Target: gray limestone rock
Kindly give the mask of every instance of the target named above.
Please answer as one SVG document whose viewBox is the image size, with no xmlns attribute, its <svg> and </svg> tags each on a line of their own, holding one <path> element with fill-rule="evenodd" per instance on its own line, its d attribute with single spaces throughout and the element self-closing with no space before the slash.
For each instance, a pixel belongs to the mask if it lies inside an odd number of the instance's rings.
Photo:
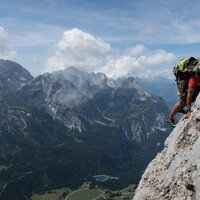
<svg viewBox="0 0 200 200">
<path fill-rule="evenodd" d="M 133 200 L 199 200 L 200 198 L 200 131 L 200 95 L 199 95 L 194 106 L 193 111 L 189 119 L 185 120 L 181 119 L 174 130 L 172 132 L 167 139 L 165 143 L 165 147 L 162 152 L 157 155 L 156 157 L 149 165 L 146 169 L 141 179 L 135 195 Z"/>
</svg>

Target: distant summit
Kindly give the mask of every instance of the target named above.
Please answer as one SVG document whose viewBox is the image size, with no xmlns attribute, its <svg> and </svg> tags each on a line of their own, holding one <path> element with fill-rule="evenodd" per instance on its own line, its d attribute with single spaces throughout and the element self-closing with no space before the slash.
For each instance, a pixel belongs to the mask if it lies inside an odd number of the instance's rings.
<svg viewBox="0 0 200 200">
<path fill-rule="evenodd" d="M 20 65 L 13 61 L 0 59 L 0 94 L 3 95 L 14 92 L 21 88 L 26 84 L 33 79 L 32 75 L 25 69 Z"/>
</svg>

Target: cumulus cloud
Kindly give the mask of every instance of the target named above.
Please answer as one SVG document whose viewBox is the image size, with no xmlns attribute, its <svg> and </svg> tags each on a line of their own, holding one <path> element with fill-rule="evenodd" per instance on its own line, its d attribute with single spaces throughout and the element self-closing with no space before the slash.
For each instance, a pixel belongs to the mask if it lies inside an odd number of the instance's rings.
<svg viewBox="0 0 200 200">
<path fill-rule="evenodd" d="M 162 50 L 151 51 L 142 45 L 136 45 L 136 46 L 124 51 L 125 53 L 116 58 L 110 59 L 100 70 L 109 76 L 115 78 L 117 78 L 121 76 L 131 76 L 129 75 L 148 78 L 152 78 L 158 76 L 163 76 L 168 77 L 172 75 L 172 67 L 176 57 L 173 53 L 169 53 Z"/>
<path fill-rule="evenodd" d="M 66 31 L 64 33 L 62 37 L 58 43 L 57 43 L 55 52 L 53 56 L 49 57 L 45 66 L 45 71 L 53 71 L 61 69 L 64 69 L 65 67 L 74 66 L 80 68 L 84 68 L 85 70 L 92 71 L 96 70 L 97 67 L 101 66 L 103 61 L 110 50 L 111 48 L 110 44 L 109 44 L 105 42 L 100 39 L 96 38 L 90 34 L 82 31 L 76 28 L 74 28 L 74 29 Z"/>
<path fill-rule="evenodd" d="M 13 47 L 11 43 L 9 35 L 4 28 L 0 26 L 0 58 L 6 59 L 10 59 L 14 57 L 15 55 L 15 50 L 14 52 Z"/>
<path fill-rule="evenodd" d="M 124 50 L 124 54 L 127 54 L 133 56 L 137 56 L 148 52 L 147 48 L 143 45 L 136 45 L 136 46 L 128 48 Z"/>
<path fill-rule="evenodd" d="M 173 53 L 167 52 L 161 49 L 156 50 L 152 51 L 143 45 L 139 44 L 120 51 L 111 47 L 111 45 L 100 39 L 96 38 L 90 34 L 82 31 L 78 29 L 74 29 L 65 31 L 60 41 L 58 41 L 54 55 L 48 58 L 45 68 L 45 71 L 51 72 L 57 70 L 63 69 L 70 66 L 78 67 L 87 71 L 103 72 L 108 76 L 114 78 L 125 76 L 135 76 L 141 77 L 152 78 L 156 76 L 170 76 L 174 62 L 176 57 Z"/>
</svg>

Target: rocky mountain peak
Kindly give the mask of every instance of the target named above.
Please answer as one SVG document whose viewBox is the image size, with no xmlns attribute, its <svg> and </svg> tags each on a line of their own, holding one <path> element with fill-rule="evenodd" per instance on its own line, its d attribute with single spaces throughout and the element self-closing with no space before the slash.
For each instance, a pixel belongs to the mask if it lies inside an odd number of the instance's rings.
<svg viewBox="0 0 200 200">
<path fill-rule="evenodd" d="M 117 79 L 117 81 L 121 87 L 130 88 L 137 88 L 139 90 L 143 90 L 144 92 L 144 90 L 141 86 L 136 80 L 134 77 L 132 77 L 124 78 L 126 77 Z"/>
<path fill-rule="evenodd" d="M 146 200 L 144 199 L 153 200 L 196 200 L 200 199 L 200 155 L 199 151 L 200 143 L 200 97 L 199 95 L 194 108 L 192 114 L 189 119 L 185 120 L 181 119 L 176 127 L 172 132 L 167 139 L 165 143 L 165 147 L 162 152 L 158 154 L 154 160 L 150 163 L 142 177 L 137 190 L 135 196 L 132 200 Z"/>
<path fill-rule="evenodd" d="M 1 77 L 4 76 L 8 77 L 9 78 L 19 78 L 19 80 L 24 81 L 29 81 L 33 79 L 32 75 L 24 68 L 20 65 L 17 63 L 13 61 L 8 60 L 0 59 L 0 73 Z"/>
<path fill-rule="evenodd" d="M 79 130 L 83 130 L 83 124 L 80 119 L 80 115 L 82 115 L 93 123 L 113 125 L 119 121 L 121 119 L 113 119 L 116 117 L 116 113 L 124 113 L 125 116 L 129 113 L 136 113 L 131 115 L 130 119 L 126 119 L 125 124 L 123 128 L 127 138 L 131 140 L 137 140 L 134 138 L 140 138 L 136 141 L 141 141 L 144 139 L 148 139 L 149 135 L 153 134 L 158 131 L 164 132 L 166 131 L 164 118 L 166 106 L 162 107 L 163 101 L 155 96 L 151 96 L 146 92 L 142 88 L 132 77 L 124 78 L 119 81 L 109 78 L 104 73 L 88 73 L 72 67 L 70 67 L 64 70 L 51 73 L 46 73 L 37 77 L 27 84 L 18 94 L 19 100 L 17 101 L 27 105 L 33 105 L 40 108 L 45 108 L 46 111 L 55 118 L 65 122 L 66 127 L 72 127 Z M 149 114 L 142 113 L 139 107 L 145 107 L 144 111 L 151 109 L 151 115 L 157 120 L 149 120 Z M 140 133 L 148 131 L 148 136 L 145 135 L 143 139 Z M 135 122 L 139 128 L 134 130 Z M 146 123 L 147 120 L 149 124 L 143 127 L 143 123 Z M 138 117 L 143 119 L 138 121 Z M 136 118 L 133 121 L 132 117 Z"/>
<path fill-rule="evenodd" d="M 6 90 L 7 93 L 16 91 L 17 90 L 24 86 L 27 83 L 33 79 L 32 75 L 24 68 L 20 65 L 13 61 L 0 59 L 0 94 L 2 94 L 2 96 L 5 92 Z"/>
<path fill-rule="evenodd" d="M 89 73 L 87 72 L 74 67 L 69 67 L 64 70 L 62 70 L 52 73 L 53 77 L 58 80 L 59 79 L 68 80 L 68 81 L 73 83 L 74 85 L 78 87 L 82 87 L 95 86 L 101 89 L 108 87 L 117 87 L 117 85 L 114 79 L 112 79 L 108 78 L 105 74 L 100 72 L 94 73 Z"/>
</svg>

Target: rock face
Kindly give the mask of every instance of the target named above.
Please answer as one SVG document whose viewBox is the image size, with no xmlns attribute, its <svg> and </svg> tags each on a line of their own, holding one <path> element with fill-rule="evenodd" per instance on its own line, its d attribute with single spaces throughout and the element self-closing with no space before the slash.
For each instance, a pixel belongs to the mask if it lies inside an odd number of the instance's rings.
<svg viewBox="0 0 200 200">
<path fill-rule="evenodd" d="M 133 200 L 200 200 L 200 133 L 200 95 L 199 95 L 190 118 L 186 120 L 181 119 L 177 126 L 170 135 L 167 139 L 165 143 L 165 147 L 162 152 L 158 154 L 154 160 L 150 163 L 142 177 Z"/>
</svg>

